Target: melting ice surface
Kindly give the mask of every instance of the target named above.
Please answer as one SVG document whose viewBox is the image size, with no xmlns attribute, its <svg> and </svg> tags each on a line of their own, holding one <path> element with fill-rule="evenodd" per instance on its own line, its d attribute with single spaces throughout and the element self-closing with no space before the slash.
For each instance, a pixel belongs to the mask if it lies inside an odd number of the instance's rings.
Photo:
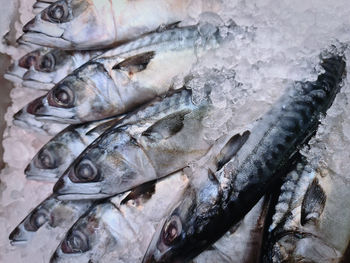
<svg viewBox="0 0 350 263">
<path fill-rule="evenodd" d="M 211 98 L 217 108 L 216 112 L 204 120 L 208 127 L 207 140 L 214 140 L 223 134 L 239 132 L 249 123 L 258 118 L 269 108 L 284 91 L 290 82 L 296 80 L 314 80 L 320 69 L 316 66 L 318 62 L 318 55 L 322 49 L 334 44 L 339 46 L 339 42 L 350 43 L 350 6 L 348 0 L 309 0 L 280 1 L 270 0 L 193 0 L 189 10 L 189 23 L 199 20 L 214 23 L 227 23 L 231 19 L 244 28 L 233 41 L 216 51 L 211 52 L 199 61 L 192 71 L 192 78 L 188 78 L 188 85 L 195 90 L 194 100 L 200 100 L 204 90 L 209 85 L 214 88 Z M 0 257 L 0 262 L 47 262 L 67 229 L 58 228 L 52 233 L 43 228 L 26 247 L 11 247 L 7 235 L 27 214 L 34 207 L 50 193 L 52 184 L 27 181 L 23 172 L 24 168 L 37 151 L 50 138 L 12 125 L 12 115 L 29 101 L 41 94 L 16 86 L 11 93 L 13 104 L 8 110 L 5 117 L 8 126 L 4 134 L 3 142 L 5 153 L 3 157 L 8 166 L 0 174 Z M 350 109 L 348 102 L 350 90 L 349 73 L 341 92 L 337 97 L 322 125 L 315 139 L 310 142 L 312 149 L 304 152 L 312 163 L 322 162 L 339 176 L 344 177 L 344 182 L 349 182 L 350 166 L 348 159 L 348 150 L 350 146 Z M 33 16 L 31 12 L 32 1 L 18 0 L 18 6 L 6 4 L 6 0 L 1 0 L 8 10 L 9 19 L 2 19 L 0 27 L 2 36 L 6 34 L 9 30 L 18 37 L 22 26 Z M 3 40 L 0 44 L 0 52 L 8 54 L 15 60 L 24 55 L 26 50 L 7 45 Z M 218 251 L 231 251 L 227 247 L 229 242 L 221 242 L 215 246 Z M 216 14 L 200 14 L 198 10 L 211 8 Z M 197 262 L 209 261 L 211 255 L 207 252 L 206 257 L 198 258 Z M 348 62 L 350 58 L 350 49 L 346 53 Z M 176 85 L 181 86 L 181 80 Z"/>
</svg>

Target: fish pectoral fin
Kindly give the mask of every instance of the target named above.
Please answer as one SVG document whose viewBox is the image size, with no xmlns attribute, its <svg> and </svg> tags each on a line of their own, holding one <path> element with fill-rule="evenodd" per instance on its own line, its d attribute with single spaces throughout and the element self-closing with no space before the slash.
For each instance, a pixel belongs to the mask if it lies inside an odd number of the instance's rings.
<svg viewBox="0 0 350 263">
<path fill-rule="evenodd" d="M 148 65 L 155 55 L 155 51 L 149 51 L 151 52 L 147 52 L 143 53 L 127 58 L 113 66 L 112 70 L 119 70 L 126 71 L 131 75 L 138 72 L 142 71 L 146 69 Z"/>
<path fill-rule="evenodd" d="M 309 222 L 317 223 L 317 221 L 322 213 L 325 205 L 326 199 L 326 195 L 324 191 L 320 185 L 317 178 L 315 178 L 309 186 L 305 194 L 304 198 L 302 202 L 301 213 L 301 225 L 304 225 Z"/>
<path fill-rule="evenodd" d="M 217 162 L 217 169 L 219 170 L 236 154 L 247 140 L 249 138 L 250 132 L 251 131 L 246 131 L 241 135 L 242 134 L 237 134 L 230 138 L 230 139 L 225 145 L 216 158 Z"/>
<path fill-rule="evenodd" d="M 156 32 L 160 33 L 165 31 L 168 30 L 173 29 L 178 27 L 178 26 L 181 22 L 182 21 L 178 21 L 170 24 L 163 24 L 158 27 L 155 31 Z"/>
<path fill-rule="evenodd" d="M 166 139 L 178 133 L 183 128 L 184 124 L 185 115 L 189 113 L 189 111 L 183 111 L 175 113 L 169 115 L 158 121 L 151 126 L 145 131 L 141 135 L 144 136 L 154 141 L 165 139 Z"/>
<path fill-rule="evenodd" d="M 121 205 L 126 203 L 130 200 L 135 200 L 139 198 L 143 198 L 145 200 L 149 200 L 155 192 L 155 188 L 156 180 L 155 180 L 143 184 L 131 190 L 131 192 L 121 201 Z"/>
</svg>

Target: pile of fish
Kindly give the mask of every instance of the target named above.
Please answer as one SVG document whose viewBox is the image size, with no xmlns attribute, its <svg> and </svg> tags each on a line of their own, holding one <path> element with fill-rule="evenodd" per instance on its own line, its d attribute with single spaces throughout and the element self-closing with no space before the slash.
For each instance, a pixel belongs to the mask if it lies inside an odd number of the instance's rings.
<svg viewBox="0 0 350 263">
<path fill-rule="evenodd" d="M 320 51 L 318 77 L 313 81 L 296 81 L 290 84 L 277 102 L 258 119 L 247 120 L 248 125 L 231 130 L 213 140 L 206 137 L 208 129 L 205 120 L 218 110 L 213 95 L 222 92 L 208 83 L 203 88 L 199 99 L 189 84 L 195 76 L 190 74 L 192 67 L 203 57 L 240 37 L 250 34 L 247 29 L 230 21 L 220 24 L 201 22 L 190 25 L 184 24 L 189 0 L 145 0 L 135 1 L 113 0 L 106 1 L 94 0 L 38 0 L 33 7 L 36 16 L 24 26 L 20 43 L 29 43 L 38 47 L 12 64 L 5 77 L 26 87 L 46 91 L 45 95 L 36 98 L 14 115 L 14 123 L 24 128 L 51 134 L 53 124 L 64 128 L 44 145 L 24 170 L 28 179 L 55 183 L 52 194 L 28 214 L 11 233 L 9 238 L 12 244 L 27 244 L 42 227 L 50 229 L 65 225 L 68 231 L 51 258 L 51 262 L 197 262 L 345 262 L 350 238 L 349 207 L 342 221 L 331 214 L 344 208 L 335 204 L 340 197 L 350 195 L 341 178 L 324 176 L 329 171 L 324 167 L 315 167 L 300 153 L 316 133 L 321 119 L 325 116 L 343 85 L 346 72 L 345 45 Z M 342 229 L 343 235 L 333 229 Z M 231 72 L 230 79 L 236 76 Z"/>
</svg>

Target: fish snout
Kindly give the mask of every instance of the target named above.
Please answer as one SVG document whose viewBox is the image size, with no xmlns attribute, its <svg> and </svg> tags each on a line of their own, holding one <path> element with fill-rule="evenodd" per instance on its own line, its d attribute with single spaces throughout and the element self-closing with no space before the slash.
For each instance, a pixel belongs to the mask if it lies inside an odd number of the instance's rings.
<svg viewBox="0 0 350 263">
<path fill-rule="evenodd" d="M 35 19 L 32 19 L 23 26 L 22 31 L 25 33 L 29 32 L 33 24 L 35 23 Z"/>
<path fill-rule="evenodd" d="M 10 233 L 9 238 L 11 245 L 17 245 L 26 243 L 30 238 L 31 237 L 27 236 L 31 234 L 29 232 L 24 230 L 23 227 L 19 226 L 20 227 L 17 227 Z"/>
<path fill-rule="evenodd" d="M 22 29 L 24 33 L 26 33 L 30 31 L 32 27 L 35 23 L 35 18 L 31 20 L 26 24 L 24 25 L 23 29 Z"/>
<path fill-rule="evenodd" d="M 53 188 L 53 192 L 59 194 L 61 193 L 62 189 L 64 189 L 65 185 L 65 181 L 63 177 L 61 177 L 56 183 Z"/>
<path fill-rule="evenodd" d="M 34 115 L 39 115 L 44 114 L 45 108 L 45 107 L 43 103 L 43 98 L 44 100 L 45 96 L 43 96 L 36 99 L 29 104 L 27 108 L 27 113 Z"/>
<path fill-rule="evenodd" d="M 20 110 L 16 113 L 13 115 L 13 119 L 17 121 L 24 121 L 25 119 L 25 117 L 27 113 L 25 110 L 26 109 L 22 109 Z"/>
</svg>

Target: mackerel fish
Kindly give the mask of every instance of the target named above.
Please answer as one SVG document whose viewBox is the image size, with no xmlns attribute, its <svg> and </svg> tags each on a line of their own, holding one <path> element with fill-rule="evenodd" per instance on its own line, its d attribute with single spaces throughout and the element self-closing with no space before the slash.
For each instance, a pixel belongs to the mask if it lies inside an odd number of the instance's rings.
<svg viewBox="0 0 350 263">
<path fill-rule="evenodd" d="M 172 86 L 175 77 L 181 74 L 186 74 L 197 60 L 198 56 L 203 55 L 207 49 L 217 47 L 222 40 L 219 28 L 211 27 L 212 31 L 203 33 L 201 26 L 190 26 L 181 28 L 175 28 L 151 34 L 107 52 L 99 57 L 88 62 L 66 77 L 44 96 L 36 99 L 27 106 L 27 113 L 35 115 L 37 120 L 49 120 L 66 123 L 80 123 L 102 119 L 127 112 L 159 95 L 167 92 Z"/>
<path fill-rule="evenodd" d="M 117 0 L 60 0 L 51 4 L 37 15 L 23 27 L 24 33 L 19 41 L 23 42 L 28 42 L 43 46 L 64 49 L 85 50 L 100 49 L 112 46 L 140 36 L 141 35 L 155 30 L 161 25 L 171 24 L 185 19 L 187 14 L 187 7 L 191 1 L 189 0 L 145 0 L 139 1 Z"/>
<path fill-rule="evenodd" d="M 181 201 L 165 220 L 160 224 L 144 257 L 143 263 L 160 262 L 185 262 L 195 257 L 224 234 L 233 225 L 237 224 L 251 209 L 279 177 L 300 147 L 315 133 L 321 114 L 325 114 L 340 89 L 342 78 L 345 72 L 345 63 L 342 56 L 334 55 L 323 57 L 321 64 L 325 71 L 313 82 L 296 82 L 288 93 L 261 119 L 257 123 L 252 130 L 246 132 L 236 138 L 238 142 L 235 150 L 227 151 L 227 157 L 221 157 L 216 173 L 203 168 L 202 183 L 188 188 Z"/>
<path fill-rule="evenodd" d="M 192 101 L 192 90 L 182 89 L 164 98 L 155 100 L 115 125 L 110 128 L 96 140 L 85 150 L 79 156 L 64 173 L 54 187 L 54 191 L 60 199 L 95 199 L 108 197 L 128 190 L 141 184 L 161 178 L 183 168 L 206 153 L 212 145 L 210 141 L 206 140 L 204 135 L 205 129 L 202 120 L 212 108 L 209 96 L 196 105 Z"/>
</svg>

